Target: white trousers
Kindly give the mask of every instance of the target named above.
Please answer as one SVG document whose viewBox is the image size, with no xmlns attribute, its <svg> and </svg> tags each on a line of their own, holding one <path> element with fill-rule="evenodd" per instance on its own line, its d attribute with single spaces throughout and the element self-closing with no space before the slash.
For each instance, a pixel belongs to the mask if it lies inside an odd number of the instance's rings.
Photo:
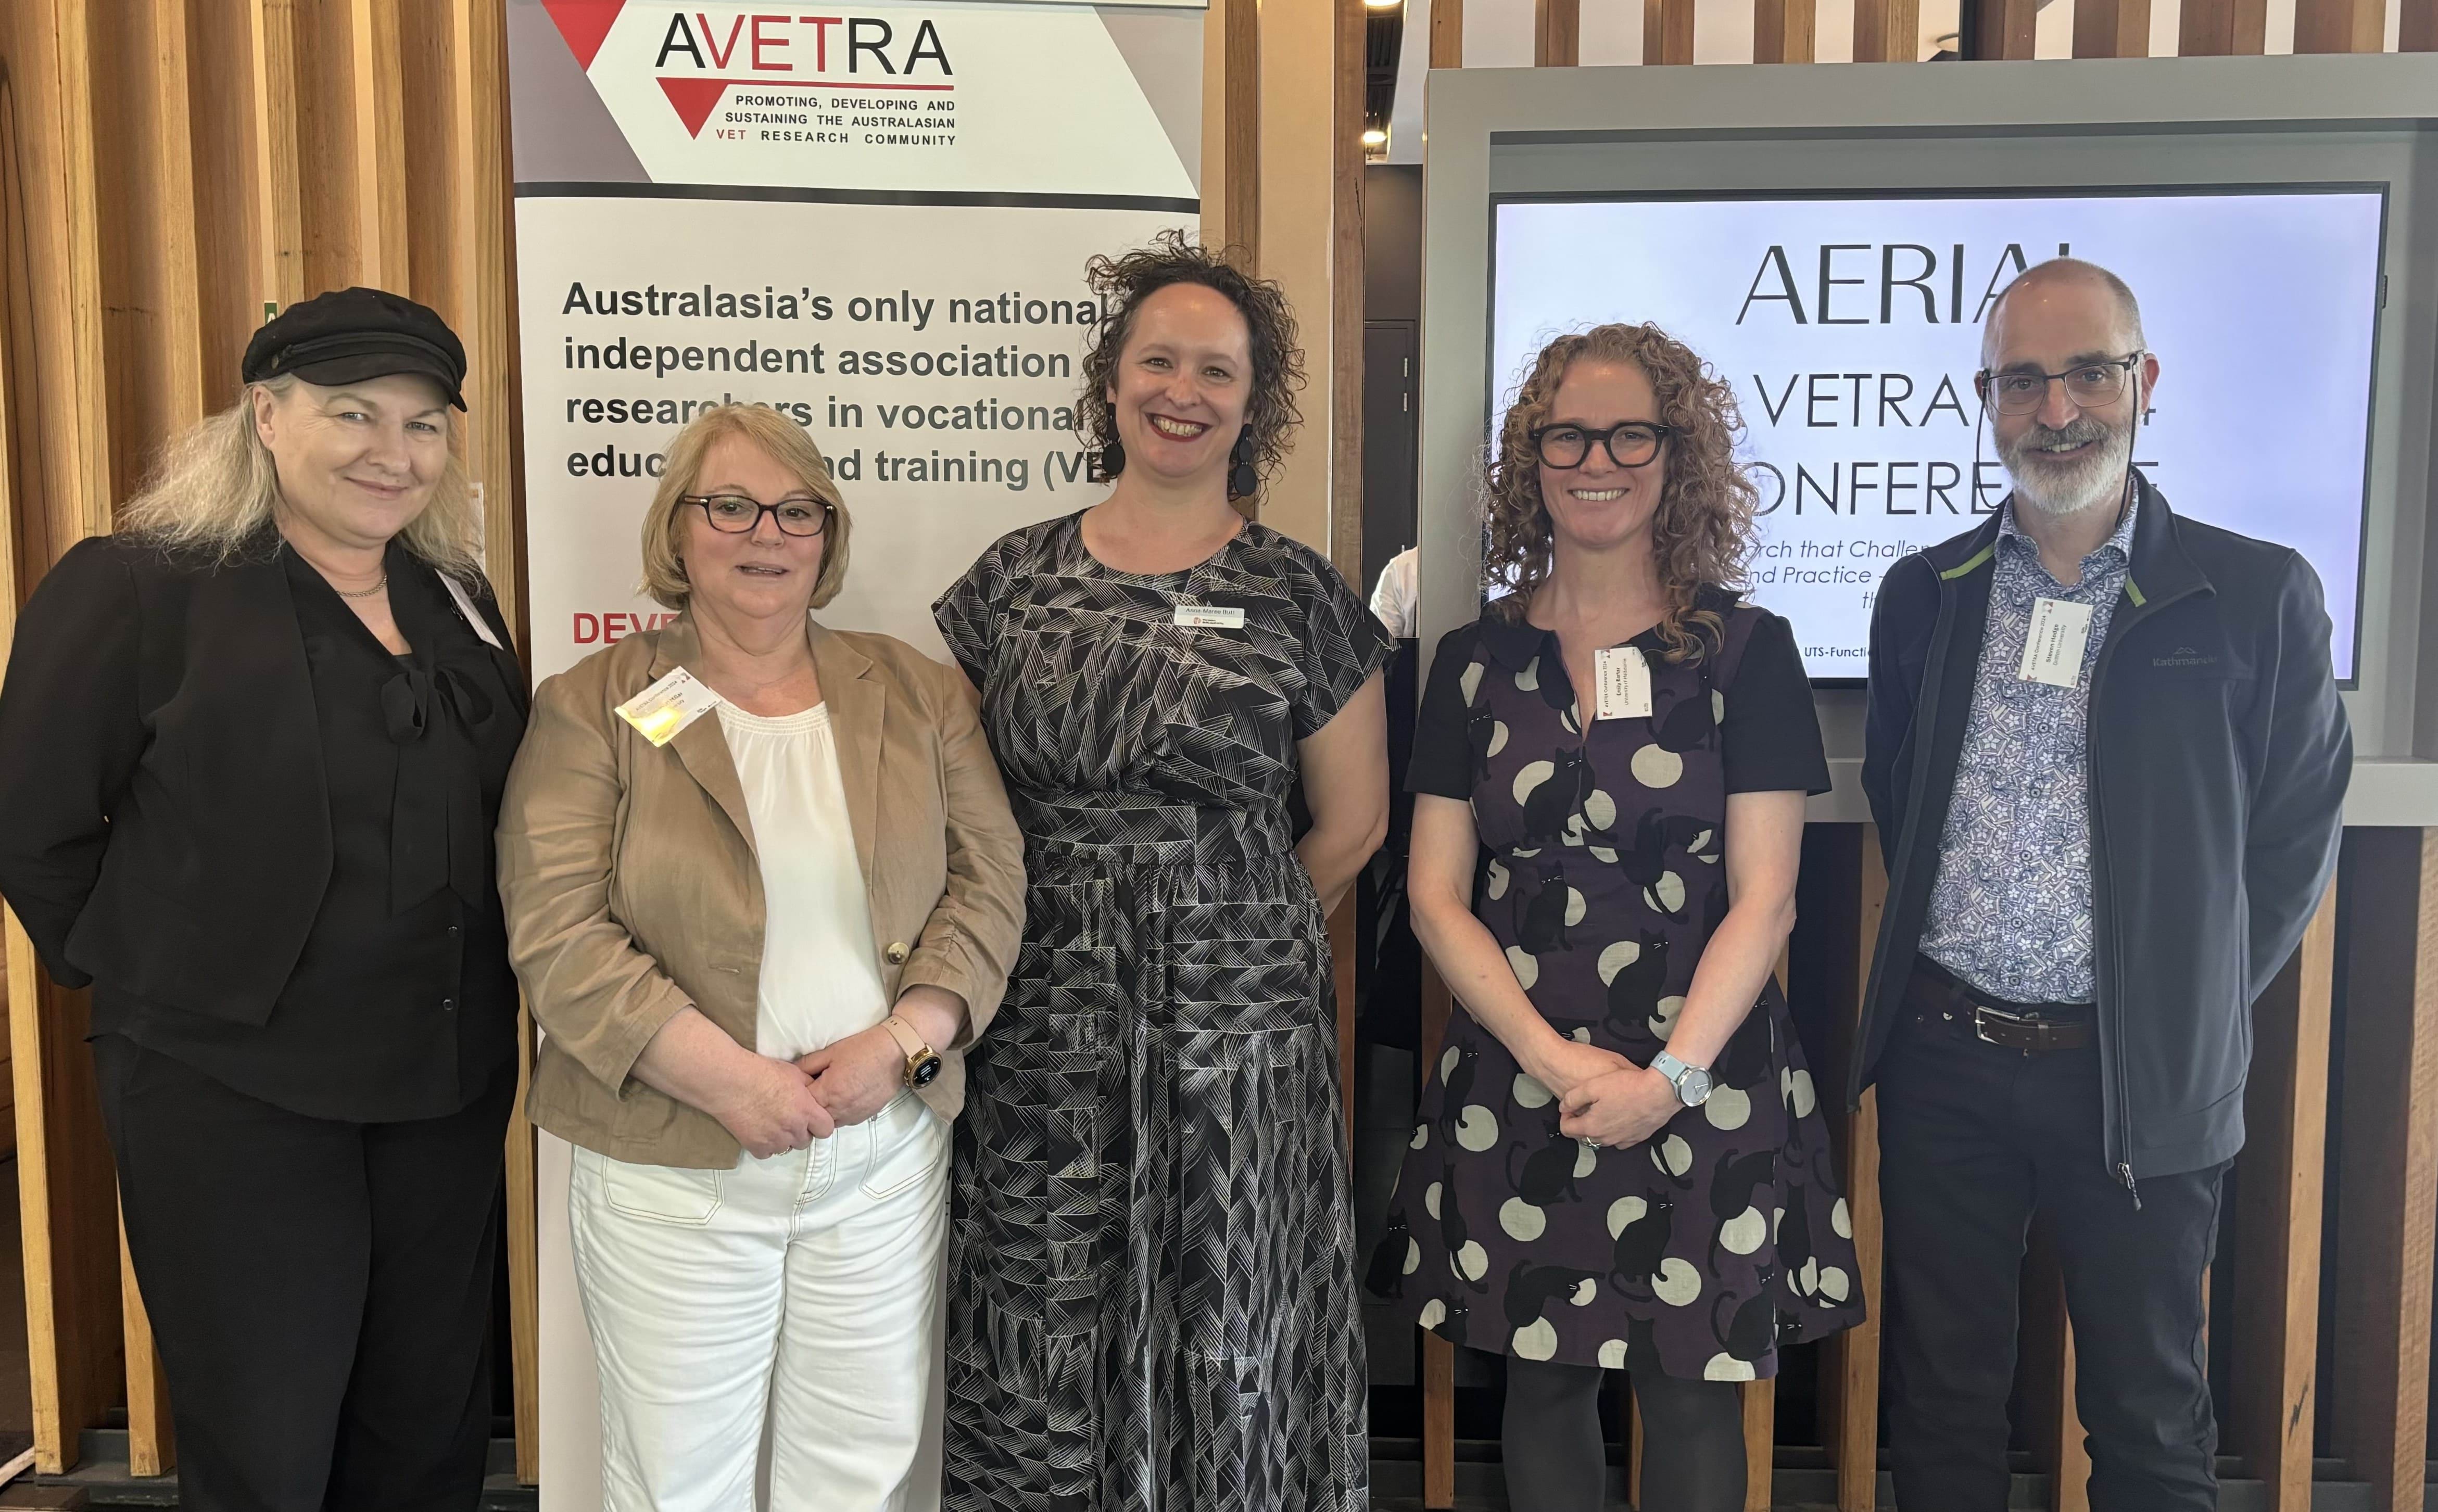
<svg viewBox="0 0 2438 1512">
<path fill-rule="evenodd" d="M 576 1148 L 569 1202 L 574 1267 L 599 1368 L 605 1512 L 753 1512 L 759 1457 L 768 1440 L 769 1512 L 896 1512 L 936 1379 L 936 1317 L 946 1218 L 948 1126 L 909 1092 L 870 1119 L 801 1151 L 716 1172 L 628 1164 Z"/>
</svg>

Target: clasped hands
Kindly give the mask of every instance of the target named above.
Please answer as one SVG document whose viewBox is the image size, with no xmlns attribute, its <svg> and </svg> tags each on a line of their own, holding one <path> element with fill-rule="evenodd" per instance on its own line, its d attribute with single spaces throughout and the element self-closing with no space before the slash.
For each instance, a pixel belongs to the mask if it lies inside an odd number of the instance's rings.
<svg viewBox="0 0 2438 1512">
<path fill-rule="evenodd" d="M 806 1147 L 813 1139 L 830 1137 L 838 1128 L 864 1122 L 889 1104 L 904 1087 L 906 1057 L 893 1036 L 877 1025 L 790 1062 L 753 1054 L 716 1116 L 751 1154 L 761 1159 Z"/>
<path fill-rule="evenodd" d="M 1665 1077 L 1616 1053 L 1569 1039 L 1546 1053 L 1532 1074 L 1559 1098 L 1562 1116 L 1559 1131 L 1567 1137 L 1589 1140 L 1605 1147 L 1630 1146 L 1651 1138 L 1683 1108 L 1675 1088 Z"/>
</svg>

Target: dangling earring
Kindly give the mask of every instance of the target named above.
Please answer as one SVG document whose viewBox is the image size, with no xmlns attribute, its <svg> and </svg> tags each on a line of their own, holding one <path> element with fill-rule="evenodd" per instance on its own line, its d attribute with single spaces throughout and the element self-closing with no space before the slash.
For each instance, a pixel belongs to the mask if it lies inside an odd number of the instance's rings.
<svg viewBox="0 0 2438 1512">
<path fill-rule="evenodd" d="M 1254 463 L 1253 449 L 1248 429 L 1241 431 L 1229 454 L 1230 468 L 1228 479 L 1228 493 L 1230 500 L 1250 497 L 1259 490 L 1260 481 Z"/>
<path fill-rule="evenodd" d="M 1098 459 L 1100 471 L 1104 480 L 1115 478 L 1125 466 L 1125 455 L 1121 442 L 1113 437 L 1100 450 Z"/>
</svg>

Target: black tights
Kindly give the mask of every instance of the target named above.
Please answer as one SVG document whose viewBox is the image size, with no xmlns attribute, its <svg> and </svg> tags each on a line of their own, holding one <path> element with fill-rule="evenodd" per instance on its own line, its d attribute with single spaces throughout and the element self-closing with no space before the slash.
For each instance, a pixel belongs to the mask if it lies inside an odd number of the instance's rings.
<svg viewBox="0 0 2438 1512">
<path fill-rule="evenodd" d="M 1533 1362 L 1509 1356 L 1503 1428 L 1503 1456 L 1510 1506 L 1530 1512 L 1600 1512 L 1605 1468 L 1604 1439 L 1598 1400 L 1603 1373 L 1600 1367 Z M 1740 1398 L 1733 1383 L 1667 1378 L 1653 1364 L 1632 1372 L 1645 1438 L 1640 1512 L 1742 1512 L 1747 1483 Z"/>
</svg>

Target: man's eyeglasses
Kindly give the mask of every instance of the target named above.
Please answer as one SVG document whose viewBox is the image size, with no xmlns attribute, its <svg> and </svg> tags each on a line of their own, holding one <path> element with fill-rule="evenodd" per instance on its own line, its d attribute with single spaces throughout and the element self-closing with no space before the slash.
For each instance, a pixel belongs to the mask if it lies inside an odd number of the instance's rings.
<svg viewBox="0 0 2438 1512">
<path fill-rule="evenodd" d="M 682 502 L 701 507 L 713 528 L 725 534 L 747 535 L 756 530 L 765 513 L 773 518 L 782 533 L 794 537 L 810 537 L 823 535 L 831 514 L 831 505 L 823 500 L 790 499 L 769 505 L 737 494 L 681 496 Z"/>
<path fill-rule="evenodd" d="M 2082 409 L 2101 408 L 2115 401 L 2124 392 L 2128 374 L 2148 354 L 2138 351 L 2119 359 L 2085 362 L 2053 374 L 2031 370 L 2010 370 L 1993 374 L 1986 370 L 1976 376 L 1986 403 L 1997 412 L 2010 415 L 2035 413 L 2044 403 L 2050 383 L 2062 381 L 2075 403 Z"/>
<path fill-rule="evenodd" d="M 1604 447 L 1614 464 L 1623 468 L 1648 466 L 1657 455 L 1664 439 L 1674 432 L 1674 428 L 1647 422 L 1627 422 L 1600 431 L 1569 424 L 1541 426 L 1527 432 L 1542 464 L 1564 471 L 1583 466 L 1595 442 Z"/>
</svg>

